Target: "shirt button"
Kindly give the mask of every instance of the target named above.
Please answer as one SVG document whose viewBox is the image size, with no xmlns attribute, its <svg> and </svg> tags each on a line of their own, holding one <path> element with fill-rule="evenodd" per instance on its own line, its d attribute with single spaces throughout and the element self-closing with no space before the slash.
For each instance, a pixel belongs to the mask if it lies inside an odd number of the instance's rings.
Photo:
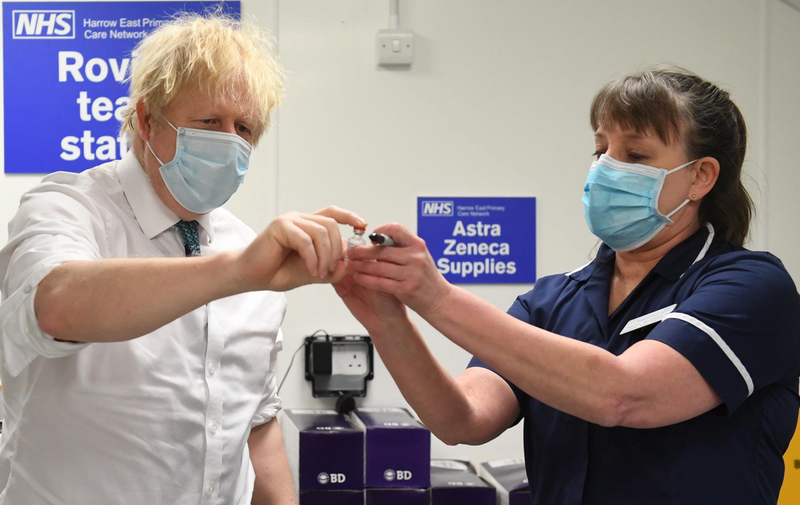
<svg viewBox="0 0 800 505">
<path fill-rule="evenodd" d="M 217 432 L 217 425 L 215 424 L 211 426 L 211 432 L 214 436 Z"/>
<path fill-rule="evenodd" d="M 26 286 L 24 289 L 25 294 L 29 294 L 32 290 L 32 287 L 30 286 Z"/>
<path fill-rule="evenodd" d="M 209 363 L 208 367 L 209 369 L 209 373 L 212 377 L 215 374 L 216 370 L 216 368 L 214 364 L 213 363 Z"/>
<path fill-rule="evenodd" d="M 211 486 L 210 485 L 207 489 L 207 493 L 208 495 L 212 495 L 213 493 L 213 487 Z"/>
</svg>

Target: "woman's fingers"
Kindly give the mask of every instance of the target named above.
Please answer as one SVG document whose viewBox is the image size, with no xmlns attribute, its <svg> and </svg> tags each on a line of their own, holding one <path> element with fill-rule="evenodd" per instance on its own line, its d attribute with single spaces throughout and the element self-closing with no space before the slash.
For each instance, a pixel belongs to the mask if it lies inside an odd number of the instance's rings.
<svg viewBox="0 0 800 505">
<path fill-rule="evenodd" d="M 390 223 L 377 227 L 373 232 L 384 234 L 390 236 L 398 247 L 407 247 L 421 244 L 424 245 L 424 241 L 411 232 L 408 228 L 398 223 Z"/>
<path fill-rule="evenodd" d="M 358 284 L 368 289 L 384 293 L 393 294 L 399 293 L 402 287 L 400 281 L 389 279 L 356 272 L 353 275 L 353 280 Z"/>
<path fill-rule="evenodd" d="M 350 271 L 394 280 L 401 281 L 408 277 L 408 272 L 405 271 L 404 267 L 395 264 L 382 261 L 367 261 L 353 260 L 351 257 L 348 267 Z"/>
<path fill-rule="evenodd" d="M 406 247 L 397 247 L 393 246 L 389 247 L 379 246 L 367 246 L 365 247 L 356 247 L 348 250 L 347 254 L 349 259 L 354 260 L 374 260 L 388 262 L 403 265 L 408 264 L 410 256 L 415 252 Z"/>
</svg>

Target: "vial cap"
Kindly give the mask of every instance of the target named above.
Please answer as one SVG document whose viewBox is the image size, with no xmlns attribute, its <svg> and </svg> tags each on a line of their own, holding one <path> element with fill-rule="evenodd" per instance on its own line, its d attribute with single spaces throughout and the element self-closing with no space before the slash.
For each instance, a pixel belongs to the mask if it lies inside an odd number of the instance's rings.
<svg viewBox="0 0 800 505">
<path fill-rule="evenodd" d="M 366 227 L 353 227 L 354 231 L 359 231 L 364 232 L 366 229 Z"/>
</svg>

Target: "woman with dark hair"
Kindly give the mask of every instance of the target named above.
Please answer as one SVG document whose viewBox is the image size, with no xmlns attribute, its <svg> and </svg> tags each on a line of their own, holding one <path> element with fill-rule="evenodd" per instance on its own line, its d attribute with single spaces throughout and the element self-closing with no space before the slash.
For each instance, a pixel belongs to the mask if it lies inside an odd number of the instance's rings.
<svg viewBox="0 0 800 505">
<path fill-rule="evenodd" d="M 590 228 L 603 242 L 594 260 L 573 272 L 541 278 L 533 290 L 517 298 L 507 314 L 443 279 L 422 241 L 397 223 L 375 229 L 393 237 L 398 247 L 364 247 L 349 251 L 350 276 L 335 287 L 349 309 L 364 324 L 403 395 L 434 434 L 447 443 L 484 444 L 524 417 L 526 466 L 535 504 L 607 504 L 776 503 L 783 477 L 783 456 L 797 424 L 800 368 L 800 299 L 790 275 L 774 255 L 743 249 L 753 206 L 740 178 L 746 146 L 746 126 L 741 114 L 726 91 L 682 69 L 654 69 L 608 84 L 597 94 L 590 110 L 597 154 L 584 186 L 585 217 Z M 406 305 L 475 357 L 467 370 L 453 379 L 435 359 L 405 311 Z"/>
</svg>

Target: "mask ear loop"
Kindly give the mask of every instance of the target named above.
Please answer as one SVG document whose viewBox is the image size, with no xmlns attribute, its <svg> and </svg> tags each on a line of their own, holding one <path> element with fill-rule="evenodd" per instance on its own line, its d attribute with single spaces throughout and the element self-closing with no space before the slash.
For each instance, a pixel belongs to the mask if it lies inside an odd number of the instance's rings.
<svg viewBox="0 0 800 505">
<path fill-rule="evenodd" d="M 146 143 L 146 145 L 150 151 L 151 153 L 159 163 L 162 167 L 164 165 L 163 161 L 156 155 L 148 140 Z"/>
<path fill-rule="evenodd" d="M 700 159 L 695 159 L 680 166 L 670 170 L 668 170 L 666 175 L 669 175 L 686 167 L 698 161 Z"/>
<path fill-rule="evenodd" d="M 162 167 L 164 165 L 163 161 L 156 155 L 148 140 L 147 142 L 146 140 L 146 145 L 150 151 L 151 153 L 159 163 Z M 177 133 L 179 129 L 175 127 L 170 121 L 165 118 L 164 118 L 168 125 L 169 124 Z"/>
<path fill-rule="evenodd" d="M 675 209 L 667 215 L 665 216 L 670 222 L 670 224 L 674 224 L 672 220 L 671 221 L 671 216 L 672 216 L 684 207 L 691 201 L 690 199 L 686 199 Z"/>
<path fill-rule="evenodd" d="M 671 217 L 675 214 L 688 204 L 692 200 L 686 199 L 676 208 L 668 214 L 663 216 L 668 220 L 670 224 L 674 224 Z M 696 159 L 686 163 L 680 166 L 668 171 L 666 175 L 669 175 L 686 167 L 694 163 L 700 159 Z"/>
</svg>

